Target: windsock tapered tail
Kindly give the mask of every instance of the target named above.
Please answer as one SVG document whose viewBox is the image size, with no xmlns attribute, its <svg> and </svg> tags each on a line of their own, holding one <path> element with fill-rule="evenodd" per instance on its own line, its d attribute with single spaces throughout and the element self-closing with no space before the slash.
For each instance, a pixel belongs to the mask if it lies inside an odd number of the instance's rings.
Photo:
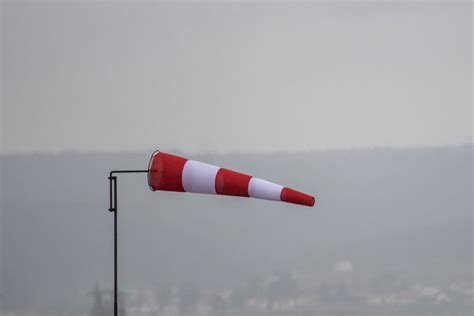
<svg viewBox="0 0 474 316">
<path fill-rule="evenodd" d="M 151 157 L 148 170 L 148 181 L 150 189 L 154 191 L 157 190 L 214 194 L 245 197 L 250 197 L 291 203 L 309 206 L 314 206 L 315 202 L 315 197 L 306 194 L 265 180 L 212 165 L 184 158 L 158 151 L 156 151 Z"/>
</svg>

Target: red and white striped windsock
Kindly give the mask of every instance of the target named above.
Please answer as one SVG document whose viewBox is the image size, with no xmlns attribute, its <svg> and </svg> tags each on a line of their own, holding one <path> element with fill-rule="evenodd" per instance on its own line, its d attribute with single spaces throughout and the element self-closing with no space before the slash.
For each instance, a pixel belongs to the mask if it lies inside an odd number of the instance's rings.
<svg viewBox="0 0 474 316">
<path fill-rule="evenodd" d="M 309 206 L 313 206 L 316 202 L 314 197 L 292 189 L 261 179 L 227 169 L 165 153 L 157 150 L 151 157 L 148 170 L 148 183 L 152 191 L 158 190 L 212 194 L 259 198 L 269 200 L 280 201 Z"/>
</svg>

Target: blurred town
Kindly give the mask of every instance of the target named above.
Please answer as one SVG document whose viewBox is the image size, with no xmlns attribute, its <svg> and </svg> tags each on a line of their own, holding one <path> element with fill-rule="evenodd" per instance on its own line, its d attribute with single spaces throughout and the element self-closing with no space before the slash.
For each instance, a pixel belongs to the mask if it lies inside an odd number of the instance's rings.
<svg viewBox="0 0 474 316">
<path fill-rule="evenodd" d="M 156 315 L 171 316 L 194 315 L 229 315 L 242 316 L 275 315 L 414 315 L 472 315 L 474 304 L 473 280 L 461 280 L 443 284 L 431 284 L 413 283 L 393 275 L 381 275 L 365 283 L 347 281 L 352 273 L 352 267 L 350 261 L 342 261 L 337 264 L 334 278 L 323 281 L 317 287 L 307 288 L 295 277 L 287 272 L 277 273 L 264 279 L 250 278 L 239 287 L 228 289 L 202 289 L 191 283 L 177 285 L 161 289 L 139 289 L 120 293 L 121 308 L 120 315 L 140 315 L 147 316 Z M 92 303 L 91 316 L 103 316 L 112 314 L 112 292 L 101 290 L 96 286 L 90 293 Z"/>
</svg>

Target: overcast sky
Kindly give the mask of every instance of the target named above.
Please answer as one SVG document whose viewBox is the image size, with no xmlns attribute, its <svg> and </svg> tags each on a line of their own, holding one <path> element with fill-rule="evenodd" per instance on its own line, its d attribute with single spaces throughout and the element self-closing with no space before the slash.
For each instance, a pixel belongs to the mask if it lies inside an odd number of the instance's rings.
<svg viewBox="0 0 474 316">
<path fill-rule="evenodd" d="M 332 148 L 387 146 L 432 146 L 472 142 L 472 3 L 466 2 L 433 4 L 408 2 L 401 4 L 375 2 L 359 3 L 241 3 L 223 4 L 194 2 L 185 4 L 120 2 L 18 3 L 7 1 L 2 4 L 2 132 L 4 152 L 55 152 L 64 150 L 99 151 L 167 149 L 191 152 L 242 152 L 295 151 Z"/>
</svg>

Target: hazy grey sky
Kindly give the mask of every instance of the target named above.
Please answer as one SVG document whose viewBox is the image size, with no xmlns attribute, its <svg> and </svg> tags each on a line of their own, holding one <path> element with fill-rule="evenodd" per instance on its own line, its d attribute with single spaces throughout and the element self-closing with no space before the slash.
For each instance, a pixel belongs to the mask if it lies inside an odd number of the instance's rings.
<svg viewBox="0 0 474 316">
<path fill-rule="evenodd" d="M 160 148 L 193 152 L 263 151 L 380 146 L 404 146 L 458 144 L 472 141 L 472 3 L 353 3 L 234 3 L 228 4 L 204 3 L 68 2 L 18 3 L 2 2 L 2 115 L 3 151 L 8 152 L 79 150 L 127 150 Z"/>
</svg>

